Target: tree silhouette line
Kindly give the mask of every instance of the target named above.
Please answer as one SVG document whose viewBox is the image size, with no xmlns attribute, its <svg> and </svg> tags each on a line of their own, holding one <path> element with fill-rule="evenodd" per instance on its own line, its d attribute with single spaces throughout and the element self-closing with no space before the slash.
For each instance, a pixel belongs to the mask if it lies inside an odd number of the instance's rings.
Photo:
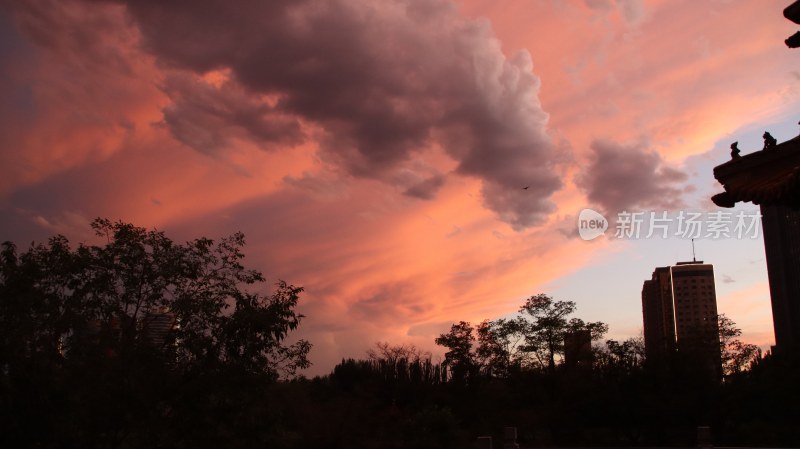
<svg viewBox="0 0 800 449">
<path fill-rule="evenodd" d="M 593 445 L 694 445 L 697 425 L 711 426 L 715 445 L 798 445 L 800 385 L 796 358 L 775 357 L 739 340 L 741 332 L 724 314 L 719 320 L 722 379 L 708 376 L 690 353 L 676 352 L 657 366 L 646 358 L 641 338 L 602 341 L 609 326 L 576 318 L 576 304 L 541 294 L 529 297 L 514 316 L 479 323 L 457 322 L 433 341 L 445 350 L 441 363 L 415 345 L 378 342 L 361 358 L 344 359 L 327 376 L 303 377 L 312 345 L 303 339 L 289 339 L 304 317 L 295 311 L 303 289 L 280 281 L 266 294 L 264 275 L 244 266 L 244 236 L 238 233 L 216 241 L 204 238 L 176 244 L 161 232 L 98 218 L 91 225 L 100 244 L 71 246 L 63 235 L 21 251 L 10 241 L 0 246 L 0 447 L 193 448 L 468 448 L 478 435 L 492 435 L 500 442 L 503 426 L 517 426 L 522 447 Z"/>
</svg>

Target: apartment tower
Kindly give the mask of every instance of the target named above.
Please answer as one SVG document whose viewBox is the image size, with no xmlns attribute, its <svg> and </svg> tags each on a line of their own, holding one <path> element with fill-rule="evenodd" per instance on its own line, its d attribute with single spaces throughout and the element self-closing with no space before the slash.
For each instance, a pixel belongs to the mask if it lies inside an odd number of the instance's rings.
<svg viewBox="0 0 800 449">
<path fill-rule="evenodd" d="M 677 352 L 701 358 L 708 367 L 718 373 L 720 366 L 720 357 L 718 341 L 717 309 L 713 265 L 705 264 L 701 261 L 679 262 L 672 266 L 655 268 L 651 279 L 644 281 L 642 292 L 642 302 L 645 348 L 648 361 L 655 364 L 664 363 L 672 353 Z"/>
</svg>

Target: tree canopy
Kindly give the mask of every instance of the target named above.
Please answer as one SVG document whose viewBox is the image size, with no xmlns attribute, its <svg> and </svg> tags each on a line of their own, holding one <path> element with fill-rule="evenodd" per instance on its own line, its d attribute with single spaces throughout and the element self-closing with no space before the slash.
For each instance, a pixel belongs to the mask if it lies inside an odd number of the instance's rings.
<svg viewBox="0 0 800 449">
<path fill-rule="evenodd" d="M 9 426 L 24 413 L 15 404 L 34 414 L 44 414 L 48 404 L 34 400 L 50 387 L 49 394 L 75 406 L 77 402 L 109 401 L 95 408 L 94 424 L 105 430 L 99 432 L 113 441 L 126 426 L 124 417 L 132 414 L 138 400 L 143 410 L 167 407 L 171 415 L 187 404 L 188 386 L 250 378 L 262 383 L 292 377 L 310 365 L 307 356 L 312 345 L 301 338 L 290 344 L 286 340 L 304 318 L 295 311 L 302 288 L 280 281 L 271 293 L 263 293 L 264 275 L 243 265 L 245 238 L 240 232 L 216 241 L 204 237 L 178 244 L 159 231 L 147 230 L 127 223 L 98 219 L 90 224 L 102 244 L 70 246 L 69 240 L 60 235 L 20 252 L 12 242 L 4 242 L 0 252 L 0 401 L 13 405 L 5 422 Z M 117 418 L 113 432 L 100 424 L 103 413 Z M 126 406 L 110 410 L 115 401 Z M 48 422 L 45 416 L 37 416 L 39 422 Z M 55 423 L 65 418 L 51 416 Z M 181 397 L 181 405 L 170 401 Z"/>
<path fill-rule="evenodd" d="M 230 364 L 252 372 L 291 376 L 308 365 L 309 342 L 301 340 L 291 346 L 283 343 L 289 332 L 296 329 L 303 317 L 294 312 L 302 288 L 279 282 L 275 293 L 264 295 L 248 288 L 265 282 L 263 275 L 242 265 L 244 234 L 238 233 L 217 242 L 207 238 L 199 238 L 184 244 L 175 243 L 159 231 L 149 231 L 126 223 L 97 219 L 91 225 L 98 236 L 107 239 L 106 245 L 80 245 L 73 250 L 64 236 L 55 236 L 45 245 L 36 245 L 19 255 L 13 243 L 4 242 L 0 256 L 0 326 L 4 329 L 1 350 L 5 360 L 38 357 L 54 360 L 71 360 L 90 350 L 87 338 L 91 336 L 95 346 L 122 356 L 145 345 L 150 349 L 169 352 L 174 364 L 182 368 Z M 149 322 L 160 314 L 172 323 L 158 349 L 153 347 Z"/>
<path fill-rule="evenodd" d="M 742 333 L 741 329 L 737 328 L 735 322 L 724 314 L 717 315 L 717 324 L 719 332 L 719 342 L 723 376 L 729 377 L 740 373 L 747 369 L 750 365 L 761 358 L 760 348 L 755 345 L 742 342 L 739 338 Z"/>
<path fill-rule="evenodd" d="M 344 359 L 330 375 L 308 379 L 297 375 L 308 363 L 309 343 L 292 335 L 304 317 L 295 311 L 302 289 L 281 281 L 268 292 L 263 274 L 244 266 L 244 236 L 238 233 L 216 241 L 204 237 L 178 244 L 160 232 L 102 219 L 92 222 L 96 242 L 73 247 L 63 235 L 21 251 L 10 241 L 0 245 L 0 447 L 38 447 L 137 448 L 164 447 L 229 448 L 380 447 L 443 448 L 465 447 L 479 435 L 496 435 L 507 425 L 519 426 L 520 445 L 545 447 L 593 445 L 688 446 L 694 443 L 697 425 L 713 425 L 717 445 L 797 446 L 797 361 L 761 354 L 757 347 L 738 341 L 741 332 L 730 319 L 719 315 L 719 339 L 700 333 L 722 356 L 726 377 L 703 376 L 692 356 L 675 351 L 666 364 L 647 364 L 642 337 L 598 344 L 609 326 L 576 318 L 576 304 L 541 294 L 528 298 L 516 315 L 478 323 L 458 322 L 434 341 L 447 349 L 441 365 L 416 345 L 379 342 L 367 351 L 367 360 Z"/>
<path fill-rule="evenodd" d="M 573 301 L 558 301 L 543 293 L 528 298 L 520 308 L 520 313 L 512 318 L 502 318 L 494 321 L 486 320 L 476 326 L 464 321 L 452 325 L 450 331 L 436 338 L 435 343 L 447 348 L 444 364 L 449 367 L 455 379 L 481 374 L 491 377 L 507 377 L 511 372 L 524 368 L 538 368 L 554 371 L 558 360 L 563 359 L 565 338 L 584 331 L 589 342 L 599 340 L 608 330 L 608 325 L 602 322 L 585 322 L 578 318 L 570 318 L 577 308 Z"/>
</svg>

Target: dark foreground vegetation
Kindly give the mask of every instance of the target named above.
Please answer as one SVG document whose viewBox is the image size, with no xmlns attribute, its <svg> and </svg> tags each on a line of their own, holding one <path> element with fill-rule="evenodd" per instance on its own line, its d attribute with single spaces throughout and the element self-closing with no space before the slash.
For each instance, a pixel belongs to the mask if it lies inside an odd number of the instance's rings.
<svg viewBox="0 0 800 449">
<path fill-rule="evenodd" d="M 710 425 L 716 446 L 797 446 L 800 442 L 800 366 L 788 357 L 761 356 L 756 349 L 740 342 L 734 324 L 722 316 L 719 325 L 724 377 L 711 376 L 685 353 L 657 363 L 645 359 L 640 339 L 600 342 L 608 326 L 572 318 L 576 304 L 539 294 L 528 299 L 514 318 L 472 324 L 460 321 L 435 341 L 447 350 L 443 363 L 433 363 L 429 355 L 412 346 L 377 343 L 362 360 L 344 359 L 330 375 L 308 379 L 296 375 L 307 366 L 311 343 L 289 336 L 303 318 L 294 311 L 302 289 L 281 282 L 265 296 L 263 275 L 242 266 L 244 237 L 238 234 L 217 242 L 202 238 L 179 245 L 158 232 L 98 219 L 92 224 L 103 244 L 71 247 L 62 236 L 20 252 L 11 242 L 0 247 L 0 447 L 80 448 L 468 448 L 478 435 L 493 435 L 499 448 L 503 426 L 517 426 L 522 447 L 574 446 L 695 445 L 696 426 Z"/>
</svg>

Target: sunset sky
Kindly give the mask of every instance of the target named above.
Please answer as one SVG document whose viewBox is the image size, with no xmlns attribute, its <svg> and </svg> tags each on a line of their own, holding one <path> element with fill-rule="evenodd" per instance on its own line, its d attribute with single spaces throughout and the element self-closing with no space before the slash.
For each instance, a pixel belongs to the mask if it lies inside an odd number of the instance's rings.
<svg viewBox="0 0 800 449">
<path fill-rule="evenodd" d="M 800 115 L 800 50 L 789 50 L 782 41 L 799 28 L 781 16 L 788 1 L 722 0 L 409 0 L 178 1 L 0 0 L 0 240 L 14 240 L 21 248 L 60 232 L 75 244 L 93 241 L 88 223 L 98 216 L 163 230 L 175 241 L 245 232 L 247 263 L 270 278 L 306 287 L 298 310 L 307 316 L 297 334 L 313 342 L 311 374 L 325 374 L 343 357 L 362 357 L 373 342 L 412 343 L 440 355 L 432 340 L 459 320 L 475 322 L 513 314 L 528 296 L 541 293 L 578 303 L 577 317 L 610 323 L 610 338 L 627 338 L 641 333 L 641 286 L 655 268 L 692 258 L 691 241 L 681 237 L 615 238 L 613 225 L 618 212 L 716 211 L 710 196 L 721 191 L 711 169 L 727 159 L 734 140 L 745 154 L 760 149 L 766 129 L 780 142 L 798 135 Z M 715 265 L 718 308 L 741 326 L 746 340 L 766 347 L 774 343 L 763 244 L 759 238 L 697 238 L 697 258 Z M 592 208 L 613 221 L 605 236 L 588 242 L 577 237 L 577 215 L 583 208 Z M 746 203 L 733 211 L 751 214 L 758 208 Z"/>
</svg>

